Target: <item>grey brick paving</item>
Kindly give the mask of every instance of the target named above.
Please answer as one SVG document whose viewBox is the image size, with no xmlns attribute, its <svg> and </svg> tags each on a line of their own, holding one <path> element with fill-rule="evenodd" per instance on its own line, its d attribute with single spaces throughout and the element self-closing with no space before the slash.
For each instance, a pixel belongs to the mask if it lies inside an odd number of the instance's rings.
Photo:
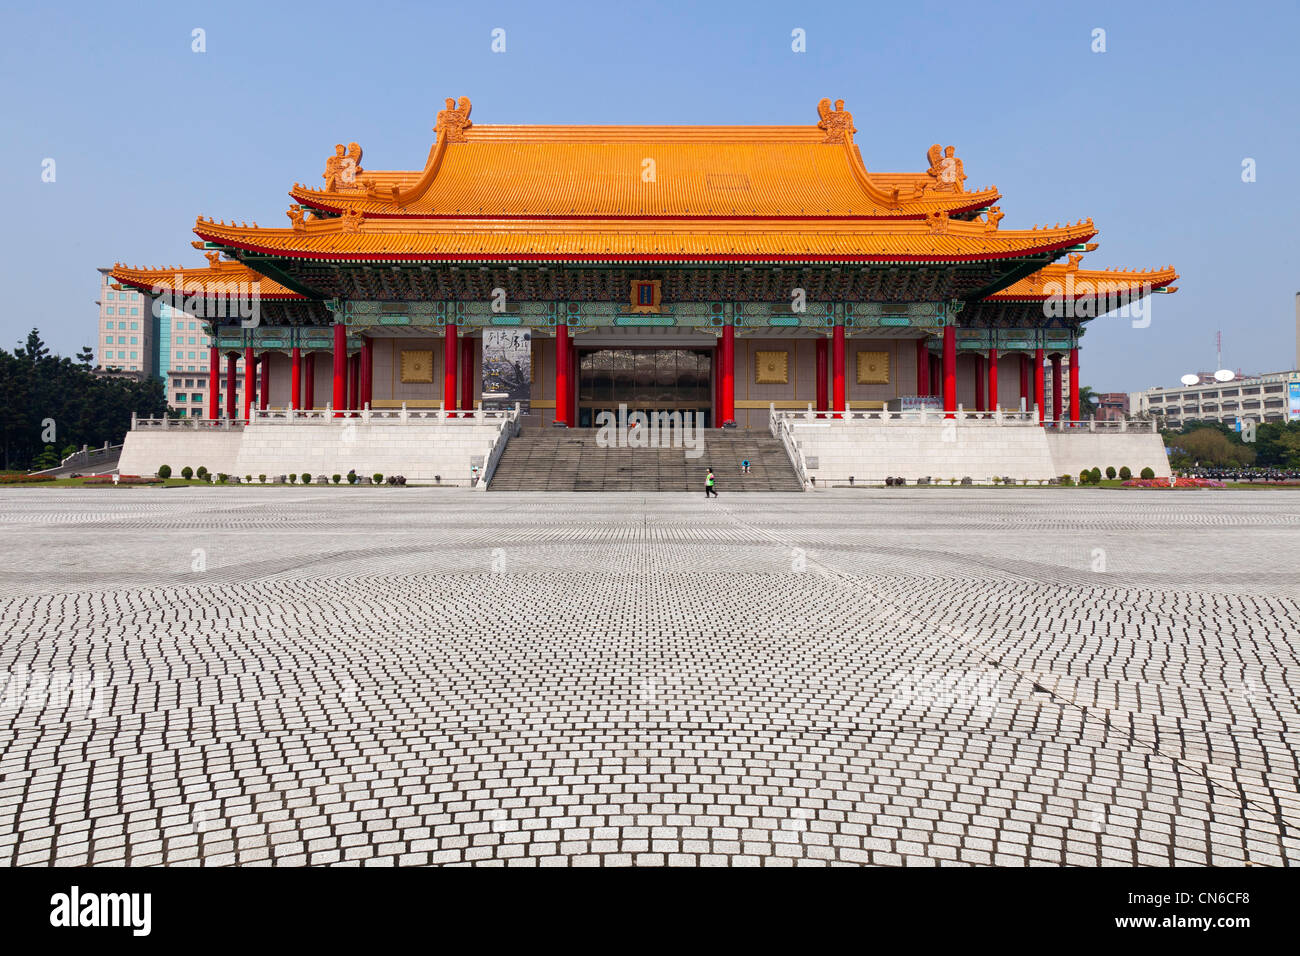
<svg viewBox="0 0 1300 956">
<path fill-rule="evenodd" d="M 1300 493 L 938 489 L 724 496 L 489 494 L 428 489 L 0 490 L 0 671 L 14 675 L 0 704 L 0 861 L 12 865 L 414 865 L 1281 865 L 1300 861 L 1296 696 L 1300 686 Z"/>
</svg>

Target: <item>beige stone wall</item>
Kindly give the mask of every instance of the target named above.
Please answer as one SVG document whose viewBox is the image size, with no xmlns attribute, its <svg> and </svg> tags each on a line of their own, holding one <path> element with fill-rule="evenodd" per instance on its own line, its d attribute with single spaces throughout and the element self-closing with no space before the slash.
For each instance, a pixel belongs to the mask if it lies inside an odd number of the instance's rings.
<svg viewBox="0 0 1300 956">
<path fill-rule="evenodd" d="M 393 407 L 405 402 L 412 407 L 440 407 L 443 397 L 444 341 L 442 337 L 393 337 L 373 339 L 373 361 L 372 403 L 376 408 Z M 432 352 L 432 382 L 401 382 L 401 353 L 405 350 L 423 350 Z"/>
<path fill-rule="evenodd" d="M 1143 467 L 1151 467 L 1160 478 L 1171 473 L 1160 435 L 1147 432 L 1054 432 L 1035 426 L 995 425 L 990 422 L 963 422 L 949 425 L 938 419 L 923 424 L 819 421 L 795 424 L 794 434 L 804 455 L 817 458 L 817 468 L 808 471 L 821 484 L 845 482 L 852 475 L 856 481 L 880 481 L 889 476 L 915 478 L 990 480 L 993 476 L 1038 480 L 1069 474 L 1075 476 L 1084 468 L 1128 465 L 1136 476 Z"/>
<path fill-rule="evenodd" d="M 160 429 L 156 430 L 132 430 L 126 435 L 118 467 L 119 473 L 126 475 L 154 475 L 162 464 L 171 465 L 174 477 L 180 477 L 181 468 L 188 466 L 194 469 L 203 466 L 213 473 L 225 472 L 234 473 L 242 436 L 242 430 L 202 429 Z"/>
<path fill-rule="evenodd" d="M 1058 474 L 1069 474 L 1076 477 L 1082 469 L 1101 468 L 1103 475 L 1108 465 L 1118 469 L 1128 465 L 1134 477 L 1139 476 L 1143 467 L 1151 467 L 1157 477 L 1170 477 L 1171 471 L 1162 438 L 1158 433 L 1142 432 L 1117 433 L 1112 431 L 1094 432 L 1072 430 L 1064 432 L 1048 431 L 1046 438 Z M 1150 427 L 1144 423 L 1134 427 Z"/>
</svg>

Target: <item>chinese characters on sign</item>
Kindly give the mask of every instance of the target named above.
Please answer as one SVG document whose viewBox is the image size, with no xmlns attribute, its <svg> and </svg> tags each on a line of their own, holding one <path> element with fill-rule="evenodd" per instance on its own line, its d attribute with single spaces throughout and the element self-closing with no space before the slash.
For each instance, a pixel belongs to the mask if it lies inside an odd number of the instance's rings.
<svg viewBox="0 0 1300 956">
<path fill-rule="evenodd" d="M 520 404 L 521 414 L 529 414 L 531 397 L 531 331 L 524 329 L 485 329 L 483 335 L 482 372 L 482 408 L 489 410 L 511 409 L 516 402 Z"/>
</svg>

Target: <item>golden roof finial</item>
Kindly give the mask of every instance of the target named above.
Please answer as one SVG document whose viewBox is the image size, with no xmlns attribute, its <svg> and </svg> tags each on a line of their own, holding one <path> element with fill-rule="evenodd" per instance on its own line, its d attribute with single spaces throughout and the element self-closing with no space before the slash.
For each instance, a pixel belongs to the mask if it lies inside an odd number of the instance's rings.
<svg viewBox="0 0 1300 956">
<path fill-rule="evenodd" d="M 819 121 L 816 126 L 827 134 L 823 142 L 827 144 L 852 143 L 852 136 L 856 131 L 851 113 L 844 110 L 844 99 L 835 100 L 835 109 L 831 110 L 831 102 L 829 98 L 823 98 L 818 104 Z"/>
<path fill-rule="evenodd" d="M 335 155 L 328 158 L 323 176 L 326 181 L 326 191 L 330 192 L 345 191 L 359 188 L 356 177 L 364 171 L 361 166 L 362 148 L 354 140 L 346 148 L 341 144 L 335 144 Z"/>
<path fill-rule="evenodd" d="M 453 98 L 446 98 L 446 108 L 437 114 L 436 124 L 434 128 L 439 140 L 448 143 L 466 143 L 465 131 L 473 125 L 470 119 L 471 103 L 468 97 L 461 96 L 458 104 Z"/>
<path fill-rule="evenodd" d="M 930 163 L 927 173 L 934 181 L 933 188 L 940 192 L 964 192 L 964 182 L 967 178 L 962 160 L 955 156 L 955 147 L 950 145 L 944 149 L 938 144 L 933 144 L 927 152 L 927 157 Z"/>
</svg>

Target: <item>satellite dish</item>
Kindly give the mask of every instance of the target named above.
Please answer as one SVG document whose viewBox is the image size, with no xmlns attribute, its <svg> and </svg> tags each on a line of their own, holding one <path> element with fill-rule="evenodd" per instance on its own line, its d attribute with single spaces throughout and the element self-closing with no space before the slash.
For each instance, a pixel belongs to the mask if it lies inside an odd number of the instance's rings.
<svg viewBox="0 0 1300 956">
<path fill-rule="evenodd" d="M 1219 369 L 1214 374 L 1214 379 L 1218 382 L 1228 382 L 1234 380 L 1235 374 L 1232 370 L 1226 369 Z"/>
<path fill-rule="evenodd" d="M 1180 380 L 1183 385 L 1188 386 L 1198 385 L 1200 380 L 1198 375 L 1189 373 L 1182 376 Z"/>
</svg>

